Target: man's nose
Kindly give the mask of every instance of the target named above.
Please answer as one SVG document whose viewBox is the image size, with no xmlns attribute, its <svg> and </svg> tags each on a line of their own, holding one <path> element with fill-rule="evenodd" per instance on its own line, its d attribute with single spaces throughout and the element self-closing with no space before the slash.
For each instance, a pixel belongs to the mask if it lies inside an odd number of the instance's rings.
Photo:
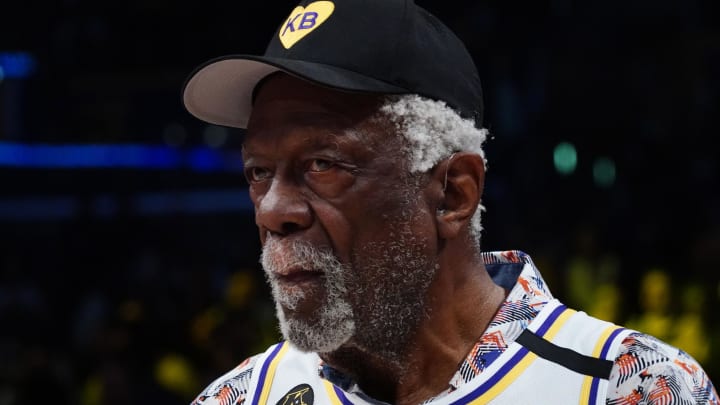
<svg viewBox="0 0 720 405">
<path fill-rule="evenodd" d="M 258 227 L 279 235 L 287 235 L 309 227 L 312 222 L 312 213 L 308 202 L 301 193 L 300 186 L 278 176 L 272 179 L 272 184 L 265 194 L 258 199 L 256 206 L 256 223 Z"/>
</svg>

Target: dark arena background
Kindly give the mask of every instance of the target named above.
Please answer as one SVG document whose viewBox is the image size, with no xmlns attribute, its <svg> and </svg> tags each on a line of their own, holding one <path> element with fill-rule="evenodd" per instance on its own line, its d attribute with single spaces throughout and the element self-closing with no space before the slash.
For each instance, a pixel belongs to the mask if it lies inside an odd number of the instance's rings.
<svg viewBox="0 0 720 405">
<path fill-rule="evenodd" d="M 0 404 L 186 404 L 209 382 L 278 338 L 270 296 L 258 263 L 259 243 L 239 157 L 241 131 L 203 124 L 184 110 L 180 96 L 183 80 L 197 64 L 227 53 L 261 53 L 275 28 L 296 4 L 291 1 L 225 1 L 179 2 L 163 0 L 108 2 L 78 0 L 48 1 L 3 2 L 0 12 Z M 471 49 L 484 84 L 487 126 L 493 135 L 486 145 L 489 166 L 485 196 L 483 250 L 520 249 L 532 255 L 558 298 L 590 313 L 658 336 L 696 356 L 717 384 L 720 379 L 720 158 L 716 145 L 720 129 L 720 3 L 713 0 L 418 1 L 452 27 Z"/>
</svg>

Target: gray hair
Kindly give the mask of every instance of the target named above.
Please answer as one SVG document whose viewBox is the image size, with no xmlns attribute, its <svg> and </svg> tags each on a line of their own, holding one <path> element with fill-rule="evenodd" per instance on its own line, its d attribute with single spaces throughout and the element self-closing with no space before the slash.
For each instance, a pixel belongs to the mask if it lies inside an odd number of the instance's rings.
<svg viewBox="0 0 720 405">
<path fill-rule="evenodd" d="M 416 95 L 387 96 L 385 103 L 381 106 L 380 111 L 389 117 L 396 125 L 400 134 L 404 137 L 407 142 L 406 153 L 411 173 L 423 173 L 429 170 L 442 160 L 459 151 L 475 153 L 482 157 L 485 167 L 487 163 L 482 146 L 487 138 L 488 130 L 484 128 L 476 128 L 473 120 L 463 118 L 445 103 L 441 101 L 436 101 Z M 481 217 L 484 207 L 481 202 L 471 220 L 471 235 L 479 246 L 482 228 Z"/>
</svg>

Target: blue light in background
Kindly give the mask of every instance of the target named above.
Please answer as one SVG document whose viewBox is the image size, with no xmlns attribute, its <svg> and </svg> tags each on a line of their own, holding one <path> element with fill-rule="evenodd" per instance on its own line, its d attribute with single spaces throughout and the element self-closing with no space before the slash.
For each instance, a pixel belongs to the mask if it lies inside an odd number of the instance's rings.
<svg viewBox="0 0 720 405">
<path fill-rule="evenodd" d="M 212 190 L 185 192 L 163 192 L 139 194 L 133 198 L 133 210 L 138 214 L 152 216 L 165 215 L 188 214 L 220 213 L 227 212 L 251 212 L 254 208 L 247 189 L 238 190 Z"/>
<path fill-rule="evenodd" d="M 207 148 L 196 148 L 190 151 L 190 165 L 195 171 L 202 172 L 217 171 L 222 169 L 223 163 L 221 157 L 217 151 Z"/>
<path fill-rule="evenodd" d="M 26 52 L 0 52 L 0 70 L 3 74 L 1 75 L 6 79 L 21 79 L 29 77 L 35 72 L 36 66 L 36 60 L 32 55 Z"/>
<path fill-rule="evenodd" d="M 15 221 L 25 221 L 56 220 L 70 218 L 76 215 L 79 211 L 79 204 L 74 198 L 66 196 L 40 198 L 39 197 L 27 198 L 0 199 L 0 219 L 9 219 Z"/>
<path fill-rule="evenodd" d="M 242 171 L 242 163 L 238 153 L 227 152 L 201 147 L 185 150 L 164 146 L 153 146 L 128 144 L 122 145 L 65 145 L 29 144 L 0 142 L 0 167 L 5 166 L 23 168 L 59 168 L 72 169 L 95 168 L 123 168 L 168 170 L 186 168 L 199 172 L 220 171 Z"/>
<path fill-rule="evenodd" d="M 83 209 L 84 197 L 68 195 L 55 196 L 0 198 L 0 221 L 14 222 L 71 220 L 86 215 L 90 217 L 106 220 L 111 219 L 121 214 L 122 206 L 127 207 L 125 214 L 150 217 L 173 215 L 201 215 L 234 213 L 239 214 L 249 214 L 253 212 L 253 205 L 247 189 L 210 189 L 187 191 L 171 191 L 139 193 L 127 197 L 130 204 L 123 204 L 124 198 L 109 194 L 94 195 L 90 200 L 90 210 Z"/>
</svg>

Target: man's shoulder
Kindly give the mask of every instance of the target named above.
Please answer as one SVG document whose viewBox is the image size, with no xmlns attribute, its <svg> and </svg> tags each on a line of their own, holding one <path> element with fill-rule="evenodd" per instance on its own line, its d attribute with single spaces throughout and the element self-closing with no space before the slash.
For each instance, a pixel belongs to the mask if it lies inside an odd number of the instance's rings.
<svg viewBox="0 0 720 405">
<path fill-rule="evenodd" d="M 249 389 L 253 371 L 258 361 L 263 354 L 262 352 L 246 359 L 232 370 L 218 378 L 206 387 L 196 398 L 190 405 L 238 404 L 244 404 Z"/>
<path fill-rule="evenodd" d="M 190 405 L 203 405 L 226 404 L 243 405 L 248 397 L 255 389 L 254 385 L 261 384 L 268 379 L 272 380 L 274 375 L 282 369 L 283 379 L 292 378 L 299 378 L 306 380 L 311 374 L 317 377 L 319 372 L 320 358 L 316 353 L 302 352 L 294 348 L 287 342 L 280 342 L 269 347 L 265 352 L 257 354 L 248 358 L 232 370 L 218 378 L 205 388 Z"/>
<path fill-rule="evenodd" d="M 697 361 L 687 353 L 650 335 L 634 331 L 623 340 L 616 355 L 608 386 L 608 404 L 641 403 L 655 404 L 660 403 L 685 403 L 690 400 L 695 404 L 720 404 L 717 394 L 710 379 Z"/>
</svg>

